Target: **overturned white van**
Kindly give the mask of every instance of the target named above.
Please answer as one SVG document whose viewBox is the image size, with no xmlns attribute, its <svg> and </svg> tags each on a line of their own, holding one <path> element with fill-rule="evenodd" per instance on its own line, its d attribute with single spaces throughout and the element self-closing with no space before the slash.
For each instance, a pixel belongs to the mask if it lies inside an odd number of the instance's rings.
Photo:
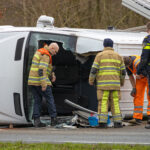
<svg viewBox="0 0 150 150">
<path fill-rule="evenodd" d="M 103 47 L 103 40 L 106 38 L 111 38 L 114 42 L 114 48 L 121 56 L 130 55 L 141 54 L 142 45 L 142 41 L 146 33 L 135 33 L 111 30 L 98 30 L 82 29 L 60 28 L 56 28 L 52 26 L 52 22 L 49 22 L 50 18 L 45 16 L 42 16 L 41 20 L 39 19 L 37 27 L 22 27 L 4 26 L 0 26 L 0 72 L 1 70 L 0 79 L 0 124 L 7 124 L 11 123 L 16 124 L 26 124 L 31 121 L 33 101 L 32 95 L 27 83 L 29 70 L 34 52 L 42 46 L 42 42 L 46 41 L 51 42 L 56 42 L 60 45 L 60 50 L 58 54 L 53 57 L 53 64 L 55 67 L 55 72 L 57 77 L 57 81 L 53 84 L 53 91 L 56 104 L 57 111 L 59 115 L 63 114 L 68 114 L 72 112 L 72 108 L 64 103 L 64 99 L 68 99 L 78 104 L 91 110 L 97 111 L 97 107 L 96 88 L 88 84 L 88 78 L 91 66 L 97 52 L 102 51 Z M 129 82 L 128 77 L 126 77 L 125 85 L 121 88 L 122 97 L 120 104 L 123 115 L 132 115 L 133 109 L 133 99 L 130 95 L 131 88 L 131 84 Z M 46 105 L 42 105 L 42 115 L 44 116 L 48 115 Z M 144 112 L 146 109 L 146 99 L 145 101 Z"/>
</svg>

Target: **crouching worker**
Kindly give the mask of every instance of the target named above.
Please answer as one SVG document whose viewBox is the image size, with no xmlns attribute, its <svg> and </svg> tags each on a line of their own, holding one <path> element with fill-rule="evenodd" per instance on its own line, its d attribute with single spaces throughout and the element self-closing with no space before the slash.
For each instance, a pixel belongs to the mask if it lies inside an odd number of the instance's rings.
<svg viewBox="0 0 150 150">
<path fill-rule="evenodd" d="M 34 100 L 33 116 L 34 122 L 34 126 L 37 127 L 44 127 L 47 125 L 43 123 L 40 120 L 41 105 L 42 97 L 43 96 L 46 98 L 48 107 L 48 112 L 51 118 L 51 125 L 53 126 L 56 124 L 57 120 L 56 115 L 57 117 L 57 114 L 53 96 L 51 88 L 52 84 L 52 83 L 50 82 L 55 82 L 56 78 L 54 72 L 52 72 L 52 56 L 57 54 L 59 50 L 59 47 L 57 43 L 51 43 L 50 45 L 46 44 L 45 44 L 43 48 L 37 50 L 34 55 L 33 57 L 31 66 L 29 74 L 28 83 L 31 87 Z M 51 78 L 51 81 L 49 80 L 48 76 L 52 77 Z"/>
<path fill-rule="evenodd" d="M 117 128 L 121 128 L 122 126 L 122 117 L 119 104 L 120 94 L 120 86 L 124 84 L 125 74 L 126 74 L 123 59 L 118 53 L 114 52 L 113 46 L 113 42 L 112 40 L 108 38 L 109 39 L 104 39 L 103 46 L 104 44 L 104 50 L 101 52 L 97 54 L 91 69 L 89 77 L 89 85 L 93 85 L 95 78 L 97 82 L 97 91 L 98 105 L 99 123 L 99 127 L 102 128 L 107 128 L 108 110 L 109 103 L 111 107 L 111 111 L 114 123 L 114 127 Z"/>
<path fill-rule="evenodd" d="M 149 89 L 147 77 L 146 79 L 145 75 L 146 77 L 146 72 L 144 72 L 144 69 L 141 75 L 137 75 L 137 71 L 140 63 L 140 56 L 136 55 L 132 55 L 134 56 L 124 56 L 124 62 L 126 67 L 127 73 L 133 89 L 132 88 L 131 94 L 134 98 L 133 103 L 134 101 L 134 106 L 133 119 L 129 121 L 131 123 L 135 125 L 140 125 L 142 123 L 143 115 L 143 108 L 144 100 L 145 88 L 147 88 L 147 92 L 148 106 L 150 106 L 150 96 L 148 94 Z M 150 107 L 148 107 L 147 115 L 149 116 L 150 114 Z M 136 80 L 134 76 L 134 74 L 136 76 Z"/>
</svg>

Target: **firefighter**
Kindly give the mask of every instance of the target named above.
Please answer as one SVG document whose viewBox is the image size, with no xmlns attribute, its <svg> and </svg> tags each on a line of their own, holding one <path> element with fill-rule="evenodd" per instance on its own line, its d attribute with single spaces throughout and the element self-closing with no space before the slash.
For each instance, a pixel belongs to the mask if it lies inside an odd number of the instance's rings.
<svg viewBox="0 0 150 150">
<path fill-rule="evenodd" d="M 141 59 L 137 72 L 138 75 L 141 75 L 143 70 L 146 70 L 147 75 L 146 73 L 146 75 L 148 79 L 149 89 L 149 96 L 150 94 L 150 22 L 148 22 L 146 26 L 147 26 L 147 31 L 148 35 L 144 38 L 143 43 L 143 48 L 142 50 Z M 148 118 L 147 125 L 145 127 L 149 129 L 150 129 L 150 109 L 147 110 Z M 150 105 L 148 105 L 148 108 L 150 108 Z"/>
<path fill-rule="evenodd" d="M 89 77 L 89 85 L 93 85 L 96 78 L 97 84 L 97 93 L 98 105 L 99 123 L 99 127 L 102 128 L 107 128 L 108 111 L 108 107 L 109 103 L 110 103 L 112 115 L 114 123 L 114 128 L 118 128 L 122 127 L 122 117 L 119 105 L 120 93 L 120 86 L 124 84 L 124 80 L 126 72 L 125 71 L 125 66 L 122 58 L 118 53 L 114 52 L 113 46 L 113 42 L 111 39 L 107 38 L 108 39 L 104 39 L 103 46 L 104 44 L 104 50 L 101 52 L 97 54 L 91 69 Z"/>
<path fill-rule="evenodd" d="M 134 106 L 133 119 L 128 122 L 135 124 L 133 125 L 140 125 L 142 123 L 143 115 L 143 108 L 144 100 L 145 88 L 147 88 L 147 96 L 149 105 L 150 105 L 150 97 L 148 93 L 149 90 L 147 78 L 145 77 L 146 73 L 147 72 L 142 72 L 143 75 L 138 76 L 137 75 L 136 80 L 134 76 L 136 76 L 137 72 L 137 68 L 139 67 L 140 60 L 140 56 L 136 55 L 132 55 L 134 56 L 126 56 L 124 57 L 124 61 L 129 79 L 131 83 L 132 87 L 131 96 L 135 97 L 134 98 L 133 103 L 134 101 Z M 147 111 L 148 112 L 150 111 L 150 109 L 148 106 Z M 149 113 L 148 113 L 146 114 L 149 115 Z"/>
<path fill-rule="evenodd" d="M 47 101 L 48 111 L 51 118 L 51 125 L 54 126 L 57 122 L 57 117 L 56 119 L 57 114 L 53 96 L 51 88 L 52 84 L 51 82 L 55 82 L 56 78 L 55 74 L 52 71 L 52 56 L 57 54 L 59 50 L 59 47 L 57 43 L 53 43 L 49 44 L 45 44 L 43 48 L 37 50 L 34 55 L 33 57 L 31 66 L 29 74 L 28 83 L 31 87 L 34 100 L 33 116 L 34 122 L 34 126 L 37 127 L 44 127 L 47 125 L 43 123 L 40 120 L 41 105 L 42 97 L 43 96 L 45 97 Z M 48 76 L 52 77 L 50 81 Z"/>
</svg>

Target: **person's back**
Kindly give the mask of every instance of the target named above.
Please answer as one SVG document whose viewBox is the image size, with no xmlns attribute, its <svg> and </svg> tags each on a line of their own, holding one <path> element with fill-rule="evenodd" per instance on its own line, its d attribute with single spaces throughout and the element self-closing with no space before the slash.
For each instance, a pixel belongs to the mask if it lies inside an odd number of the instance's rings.
<svg viewBox="0 0 150 150">
<path fill-rule="evenodd" d="M 122 58 L 118 53 L 114 52 L 113 45 L 113 41 L 110 39 L 105 39 L 103 44 L 104 46 L 104 51 L 98 54 L 97 55 L 93 63 L 89 77 L 89 84 L 92 85 L 93 85 L 95 78 L 97 82 L 97 93 L 98 105 L 99 123 L 99 127 L 102 128 L 107 128 L 108 110 L 108 106 L 110 102 L 111 106 L 111 110 L 114 122 L 114 127 L 117 128 L 123 127 L 122 126 L 122 118 L 119 106 L 120 92 L 120 85 L 124 83 L 125 72 L 125 68 L 124 63 Z"/>
<path fill-rule="evenodd" d="M 93 62 L 98 63 L 99 61 L 99 70 L 96 77 L 97 83 L 97 89 L 106 90 L 120 90 L 120 74 L 121 68 L 125 68 L 123 66 L 123 62 L 122 58 L 118 53 L 114 52 L 114 49 L 110 47 L 105 47 L 103 51 L 104 52 L 101 52 L 97 55 L 95 61 Z"/>
</svg>

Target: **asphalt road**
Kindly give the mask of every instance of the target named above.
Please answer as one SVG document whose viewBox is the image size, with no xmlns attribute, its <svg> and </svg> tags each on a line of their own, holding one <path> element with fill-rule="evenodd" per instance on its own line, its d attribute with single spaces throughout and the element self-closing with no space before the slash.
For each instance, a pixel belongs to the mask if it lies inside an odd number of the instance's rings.
<svg viewBox="0 0 150 150">
<path fill-rule="evenodd" d="M 21 141 L 27 143 L 45 142 L 56 143 L 63 143 L 67 142 L 78 143 L 89 143 L 93 144 L 100 143 L 106 143 L 133 144 L 146 144 L 150 145 L 150 129 L 145 129 L 145 123 L 141 124 L 143 125 L 137 126 L 126 126 L 123 128 L 118 129 L 114 128 L 103 129 L 93 128 L 88 128 L 64 129 L 58 129 L 49 127 L 45 128 L 40 128 L 36 129 L 33 127 L 20 127 L 11 129 L 5 128 L 1 128 L 0 126 L 0 141 L 3 142 L 12 142 Z"/>
</svg>

